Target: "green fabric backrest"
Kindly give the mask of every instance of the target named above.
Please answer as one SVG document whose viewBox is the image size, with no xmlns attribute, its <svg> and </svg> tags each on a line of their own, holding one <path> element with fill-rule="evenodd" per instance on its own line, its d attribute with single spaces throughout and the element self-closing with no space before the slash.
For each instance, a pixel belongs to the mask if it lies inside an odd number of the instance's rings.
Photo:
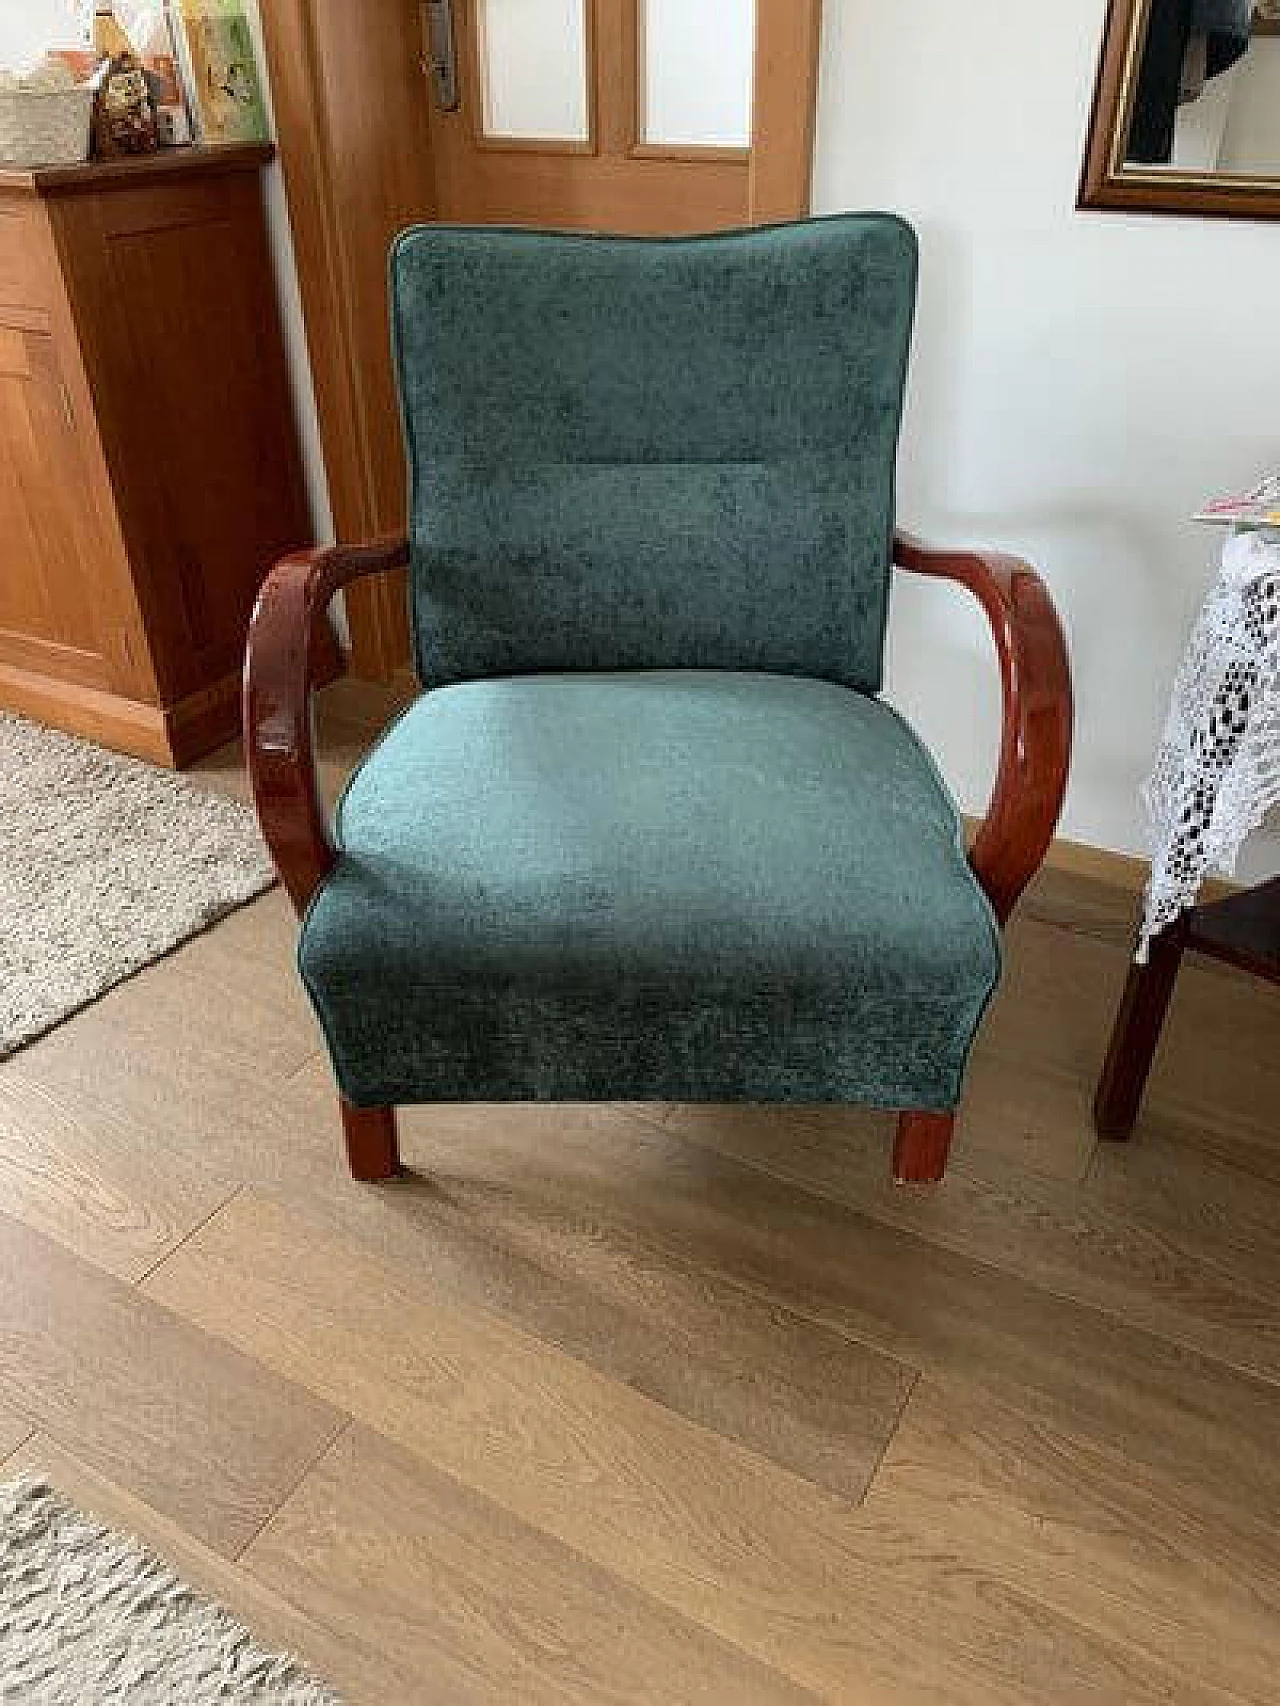
<svg viewBox="0 0 1280 1706">
<path fill-rule="evenodd" d="M 871 213 L 693 239 L 632 239 L 432 225 L 406 231 L 392 251 L 392 318 L 411 477 L 411 595 L 417 666 L 425 685 L 542 671 L 712 667 L 810 675 L 874 692 L 880 684 L 894 508 L 894 467 L 915 298 L 917 247 L 913 230 L 895 216 Z"/>
</svg>

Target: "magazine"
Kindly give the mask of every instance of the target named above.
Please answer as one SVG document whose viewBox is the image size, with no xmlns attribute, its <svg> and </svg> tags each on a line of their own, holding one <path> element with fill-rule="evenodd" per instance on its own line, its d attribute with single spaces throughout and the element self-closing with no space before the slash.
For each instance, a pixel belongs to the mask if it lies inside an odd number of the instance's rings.
<svg viewBox="0 0 1280 1706">
<path fill-rule="evenodd" d="M 206 144 L 267 141 L 270 135 L 265 102 L 250 29 L 241 0 L 179 0 L 175 8 L 180 50 L 190 89 L 193 115 L 199 140 Z"/>
<path fill-rule="evenodd" d="M 1280 526 L 1280 474 L 1267 477 L 1246 492 L 1212 499 L 1206 502 L 1193 517 L 1194 521 L 1239 526 Z"/>
</svg>

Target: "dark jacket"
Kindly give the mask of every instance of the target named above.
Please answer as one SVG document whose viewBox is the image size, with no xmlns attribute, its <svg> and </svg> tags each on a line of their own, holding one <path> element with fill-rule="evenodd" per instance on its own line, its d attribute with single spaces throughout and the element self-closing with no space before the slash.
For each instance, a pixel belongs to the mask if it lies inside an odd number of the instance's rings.
<svg viewBox="0 0 1280 1706">
<path fill-rule="evenodd" d="M 1232 67 L 1249 48 L 1254 0 L 1152 0 L 1145 49 L 1143 54 L 1126 157 L 1136 163 L 1168 163 L 1172 156 L 1183 68 L 1189 42 L 1195 33 L 1207 35 L 1207 75 L 1213 77 Z"/>
</svg>

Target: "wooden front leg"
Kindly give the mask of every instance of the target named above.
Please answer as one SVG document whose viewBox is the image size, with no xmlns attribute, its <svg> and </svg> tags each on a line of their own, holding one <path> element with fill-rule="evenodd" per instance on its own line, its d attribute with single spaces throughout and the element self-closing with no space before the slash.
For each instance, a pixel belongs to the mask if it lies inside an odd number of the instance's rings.
<svg viewBox="0 0 1280 1706">
<path fill-rule="evenodd" d="M 945 1174 L 956 1121 L 956 1112 L 912 1111 L 902 1113 L 899 1117 L 893 1156 L 893 1175 L 895 1184 L 940 1182 Z"/>
<path fill-rule="evenodd" d="M 356 1181 L 377 1182 L 397 1176 L 401 1170 L 398 1148 L 395 1110 L 387 1106 L 359 1108 L 340 1097 L 340 1106 L 351 1174 Z"/>
</svg>

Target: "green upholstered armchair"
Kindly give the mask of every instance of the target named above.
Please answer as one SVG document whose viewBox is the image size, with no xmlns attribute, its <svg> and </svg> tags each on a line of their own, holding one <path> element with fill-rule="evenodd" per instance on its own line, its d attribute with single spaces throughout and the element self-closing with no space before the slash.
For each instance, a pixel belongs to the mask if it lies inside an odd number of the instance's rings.
<svg viewBox="0 0 1280 1706">
<path fill-rule="evenodd" d="M 1062 632 L 1042 582 L 1021 562 L 931 550 L 894 534 L 894 467 L 918 270 L 915 235 L 899 218 L 868 214 L 688 240 L 646 240 L 431 226 L 408 231 L 391 257 L 392 314 L 412 490 L 408 539 L 288 558 L 269 576 L 253 621 L 246 670 L 246 739 L 262 826 L 302 921 L 299 964 L 332 1055 L 354 1175 L 379 1179 L 397 1170 L 395 1104 L 463 1100 L 842 1101 L 898 1109 L 897 1178 L 941 1177 L 972 1040 L 1000 974 L 999 926 L 1044 855 L 1067 778 L 1071 689 Z M 879 695 L 891 564 L 967 583 L 991 617 L 1004 678 L 1005 732 L 993 807 L 967 857 L 958 814 L 925 748 Z M 337 587 L 359 575 L 407 565 L 420 695 L 349 782 L 331 838 L 316 793 L 308 708 L 310 633 Z"/>
</svg>

